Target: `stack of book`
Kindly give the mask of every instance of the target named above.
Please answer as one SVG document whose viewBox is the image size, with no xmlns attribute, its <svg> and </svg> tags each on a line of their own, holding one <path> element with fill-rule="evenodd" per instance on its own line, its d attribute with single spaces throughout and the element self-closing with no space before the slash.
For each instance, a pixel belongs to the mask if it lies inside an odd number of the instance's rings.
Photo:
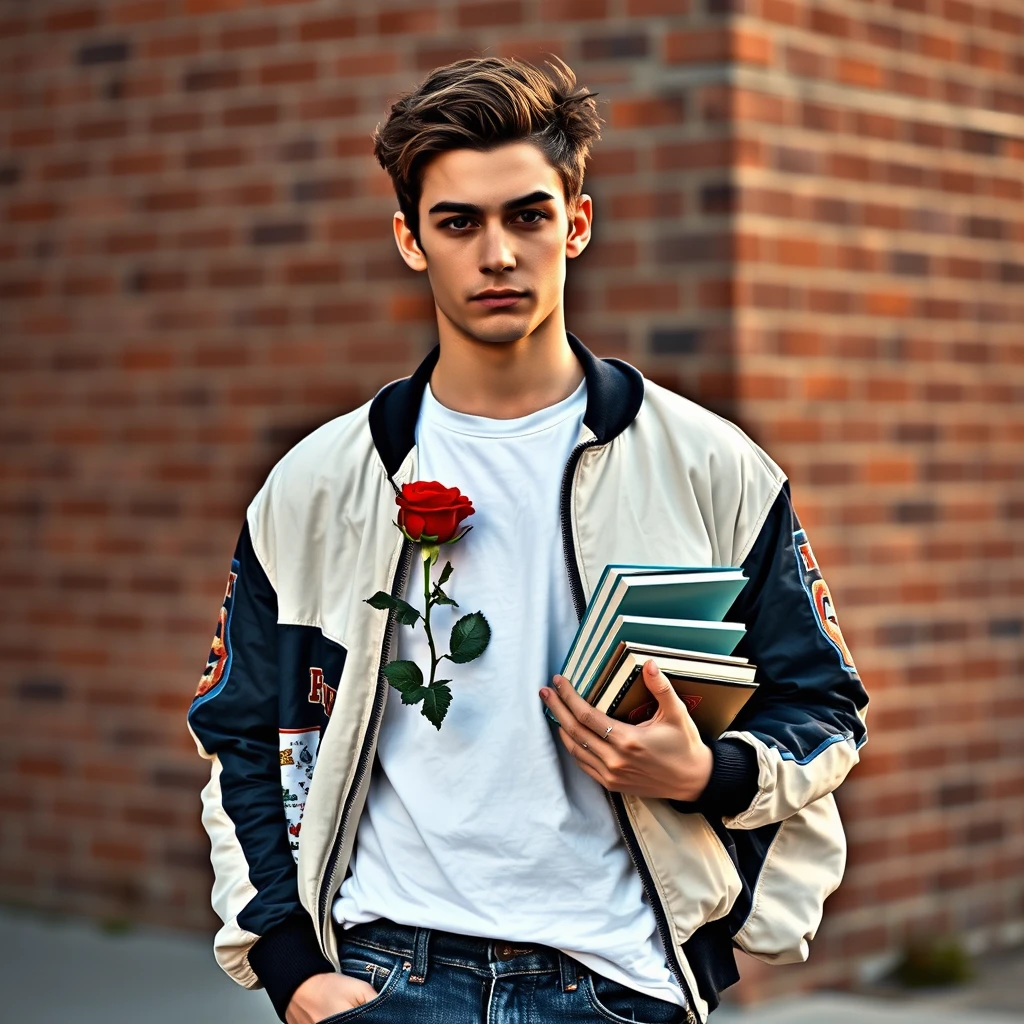
<svg viewBox="0 0 1024 1024">
<path fill-rule="evenodd" d="M 728 567 L 693 568 L 664 566 L 607 565 L 594 590 L 560 672 L 587 702 L 611 717 L 636 724 L 652 716 L 658 707 L 642 679 L 643 664 L 652 657 L 686 704 L 704 740 L 716 739 L 729 725 L 756 688 L 756 666 L 732 653 L 745 631 L 743 624 L 721 621 L 747 581 L 741 569 Z"/>
</svg>

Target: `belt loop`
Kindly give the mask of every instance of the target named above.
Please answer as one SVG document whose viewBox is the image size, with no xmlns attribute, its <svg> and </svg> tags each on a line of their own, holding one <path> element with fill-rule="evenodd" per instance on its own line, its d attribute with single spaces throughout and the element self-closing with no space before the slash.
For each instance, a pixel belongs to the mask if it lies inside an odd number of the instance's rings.
<svg viewBox="0 0 1024 1024">
<path fill-rule="evenodd" d="M 408 981 L 412 983 L 423 984 L 426 980 L 428 964 L 428 944 L 430 929 L 416 927 L 414 939 L 414 954 L 412 968 Z"/>
<path fill-rule="evenodd" d="M 564 992 L 576 991 L 578 984 L 577 962 L 560 950 L 558 952 L 560 967 L 561 981 Z"/>
</svg>

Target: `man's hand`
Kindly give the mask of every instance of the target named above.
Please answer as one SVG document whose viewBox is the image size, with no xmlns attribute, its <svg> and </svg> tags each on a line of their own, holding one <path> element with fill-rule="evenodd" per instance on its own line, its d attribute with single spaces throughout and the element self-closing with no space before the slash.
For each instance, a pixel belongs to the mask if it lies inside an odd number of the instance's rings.
<svg viewBox="0 0 1024 1024">
<path fill-rule="evenodd" d="M 556 693 L 545 686 L 539 694 L 561 726 L 559 736 L 571 755 L 585 772 L 609 790 L 647 797 L 694 801 L 702 794 L 710 778 L 713 765 L 712 751 L 702 740 L 685 705 L 652 658 L 644 664 L 644 682 L 659 706 L 652 718 L 638 725 L 616 720 L 596 710 L 577 693 L 568 680 L 558 674 L 552 678 Z"/>
<path fill-rule="evenodd" d="M 320 973 L 307 978 L 295 991 L 286 1011 L 286 1024 L 314 1024 L 328 1017 L 372 1000 L 378 995 L 373 986 L 361 980 L 338 973 Z"/>
</svg>

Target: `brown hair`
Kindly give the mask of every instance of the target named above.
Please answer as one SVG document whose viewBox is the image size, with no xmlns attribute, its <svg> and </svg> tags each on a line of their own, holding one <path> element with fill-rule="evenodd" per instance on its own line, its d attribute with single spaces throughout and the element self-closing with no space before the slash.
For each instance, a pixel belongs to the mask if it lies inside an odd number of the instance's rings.
<svg viewBox="0 0 1024 1024">
<path fill-rule="evenodd" d="M 585 166 L 592 144 L 601 138 L 594 94 L 577 88 L 575 74 L 566 63 L 554 55 L 550 74 L 516 58 L 486 57 L 463 59 L 435 69 L 415 90 L 402 96 L 391 107 L 386 121 L 373 132 L 374 156 L 391 177 L 401 211 L 419 245 L 418 205 L 421 194 L 422 172 L 428 161 L 440 153 L 464 147 L 484 151 L 509 142 L 527 140 L 538 146 L 561 177 L 567 206 L 571 212 L 581 193 Z"/>
</svg>

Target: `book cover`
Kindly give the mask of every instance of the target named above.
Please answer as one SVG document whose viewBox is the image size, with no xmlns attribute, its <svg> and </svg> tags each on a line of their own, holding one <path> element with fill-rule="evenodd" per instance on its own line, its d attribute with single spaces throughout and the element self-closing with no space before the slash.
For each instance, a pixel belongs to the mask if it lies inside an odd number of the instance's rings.
<svg viewBox="0 0 1024 1024">
<path fill-rule="evenodd" d="M 686 706 L 703 739 L 709 741 L 716 739 L 728 728 L 757 687 L 753 679 L 755 669 L 751 664 L 743 679 L 710 678 L 672 667 L 671 659 L 654 658 Z M 615 719 L 637 724 L 650 718 L 657 711 L 657 701 L 651 694 L 643 680 L 642 669 L 649 656 L 626 652 L 618 670 L 609 681 L 602 698 L 595 703 L 595 707 Z"/>
</svg>

